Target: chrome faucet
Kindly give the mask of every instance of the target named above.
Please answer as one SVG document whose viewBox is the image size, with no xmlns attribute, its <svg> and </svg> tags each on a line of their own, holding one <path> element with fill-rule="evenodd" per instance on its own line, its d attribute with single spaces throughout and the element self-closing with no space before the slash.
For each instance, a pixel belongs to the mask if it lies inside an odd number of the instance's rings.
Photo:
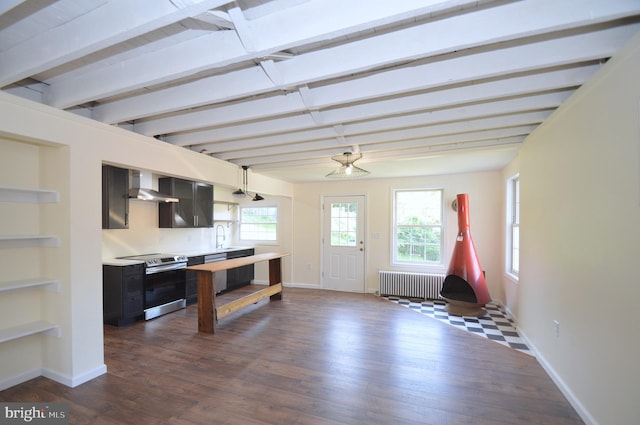
<svg viewBox="0 0 640 425">
<path fill-rule="evenodd" d="M 222 248 L 224 244 L 226 238 L 225 237 L 225 231 L 223 226 L 219 224 L 216 227 L 216 248 Z M 219 235 L 218 229 L 222 229 L 222 235 Z M 221 237 L 222 241 L 220 243 L 220 239 Z"/>
</svg>

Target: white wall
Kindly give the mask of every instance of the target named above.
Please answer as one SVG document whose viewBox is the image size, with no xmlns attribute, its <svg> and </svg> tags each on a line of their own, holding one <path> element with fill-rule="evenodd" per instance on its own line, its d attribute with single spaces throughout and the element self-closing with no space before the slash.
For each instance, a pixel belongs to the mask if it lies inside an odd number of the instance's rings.
<svg viewBox="0 0 640 425">
<path fill-rule="evenodd" d="M 368 291 L 374 292 L 379 289 L 377 270 L 384 269 L 408 270 L 391 264 L 392 189 L 404 188 L 425 188 L 444 189 L 445 207 L 444 260 L 440 272 L 446 271 L 458 231 L 457 224 L 457 214 L 449 206 L 458 193 L 469 193 L 471 232 L 481 264 L 486 272 L 487 281 L 492 299 L 503 300 L 503 293 L 500 252 L 498 247 L 502 238 L 501 216 L 496 213 L 502 203 L 501 176 L 499 172 L 476 173 L 393 179 L 359 179 L 295 185 L 294 194 L 293 247 L 297 258 L 293 267 L 293 282 L 300 286 L 319 286 L 321 282 L 321 209 L 320 204 L 322 195 L 366 195 L 367 201 L 366 243 L 365 250 L 366 283 Z"/>
<path fill-rule="evenodd" d="M 518 311 L 520 328 L 534 346 L 540 360 L 582 414 L 587 423 L 622 425 L 640 423 L 640 366 L 640 336 L 637 311 L 640 300 L 640 282 L 638 270 L 640 231 L 640 173 L 639 169 L 640 125 L 640 34 L 624 50 L 611 60 L 585 85 L 527 139 L 519 155 L 521 198 L 521 268 L 517 297 L 508 296 L 510 307 Z M 553 320 L 560 323 L 560 337 L 554 337 Z"/>
</svg>

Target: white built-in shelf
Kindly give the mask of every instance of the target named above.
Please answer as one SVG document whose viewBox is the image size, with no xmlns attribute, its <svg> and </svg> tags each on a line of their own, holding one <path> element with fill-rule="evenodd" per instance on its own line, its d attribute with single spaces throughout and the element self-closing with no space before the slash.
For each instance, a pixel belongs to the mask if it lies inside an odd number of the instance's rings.
<svg viewBox="0 0 640 425">
<path fill-rule="evenodd" d="M 13 291 L 30 289 L 35 288 L 40 288 L 52 291 L 59 292 L 59 283 L 57 280 L 45 278 L 36 278 L 34 279 L 29 279 L 13 281 L 0 282 L 0 293 L 5 292 Z"/>
<path fill-rule="evenodd" d="M 0 237 L 0 248 L 11 248 L 34 247 L 55 247 L 59 246 L 59 239 L 57 236 L 49 235 L 5 235 Z"/>
<path fill-rule="evenodd" d="M 59 192 L 50 190 L 34 189 L 30 189 L 0 186 L 0 201 L 5 202 L 39 203 L 54 203 L 59 202 Z"/>
<path fill-rule="evenodd" d="M 57 325 L 44 321 L 37 321 L 25 324 L 2 329 L 0 329 L 0 343 L 9 341 L 35 334 L 42 333 L 54 336 L 60 337 L 60 330 Z"/>
</svg>

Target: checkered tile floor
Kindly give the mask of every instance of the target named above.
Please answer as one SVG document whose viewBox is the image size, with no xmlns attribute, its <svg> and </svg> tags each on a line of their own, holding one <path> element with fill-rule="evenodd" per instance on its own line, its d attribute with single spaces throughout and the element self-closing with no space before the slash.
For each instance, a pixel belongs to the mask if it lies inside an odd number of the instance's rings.
<svg viewBox="0 0 640 425">
<path fill-rule="evenodd" d="M 518 334 L 513 321 L 499 305 L 493 303 L 489 303 L 485 306 L 486 314 L 484 317 L 478 317 L 458 316 L 450 315 L 445 309 L 445 302 L 438 300 L 420 300 L 403 298 L 392 296 L 383 296 L 388 300 L 411 309 L 428 316 L 464 330 L 484 337 L 506 346 L 530 355 L 534 355 Z"/>
</svg>

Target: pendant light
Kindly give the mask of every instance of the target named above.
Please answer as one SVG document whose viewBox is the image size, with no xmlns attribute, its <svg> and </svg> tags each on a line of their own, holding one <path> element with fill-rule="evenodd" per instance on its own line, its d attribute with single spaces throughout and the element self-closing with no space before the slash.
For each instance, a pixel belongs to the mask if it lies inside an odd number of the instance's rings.
<svg viewBox="0 0 640 425">
<path fill-rule="evenodd" d="M 260 201 L 266 199 L 257 193 L 252 195 L 247 189 L 248 183 L 248 172 L 249 166 L 244 165 L 242 166 L 243 174 L 243 186 L 232 193 L 232 195 L 238 198 L 247 197 L 252 198 L 252 201 Z"/>
<path fill-rule="evenodd" d="M 345 153 L 333 156 L 332 155 L 331 159 L 341 164 L 338 168 L 326 175 L 327 178 L 354 178 L 368 175 L 370 172 L 354 165 L 354 162 L 362 158 L 362 153 L 343 152 Z"/>
</svg>

